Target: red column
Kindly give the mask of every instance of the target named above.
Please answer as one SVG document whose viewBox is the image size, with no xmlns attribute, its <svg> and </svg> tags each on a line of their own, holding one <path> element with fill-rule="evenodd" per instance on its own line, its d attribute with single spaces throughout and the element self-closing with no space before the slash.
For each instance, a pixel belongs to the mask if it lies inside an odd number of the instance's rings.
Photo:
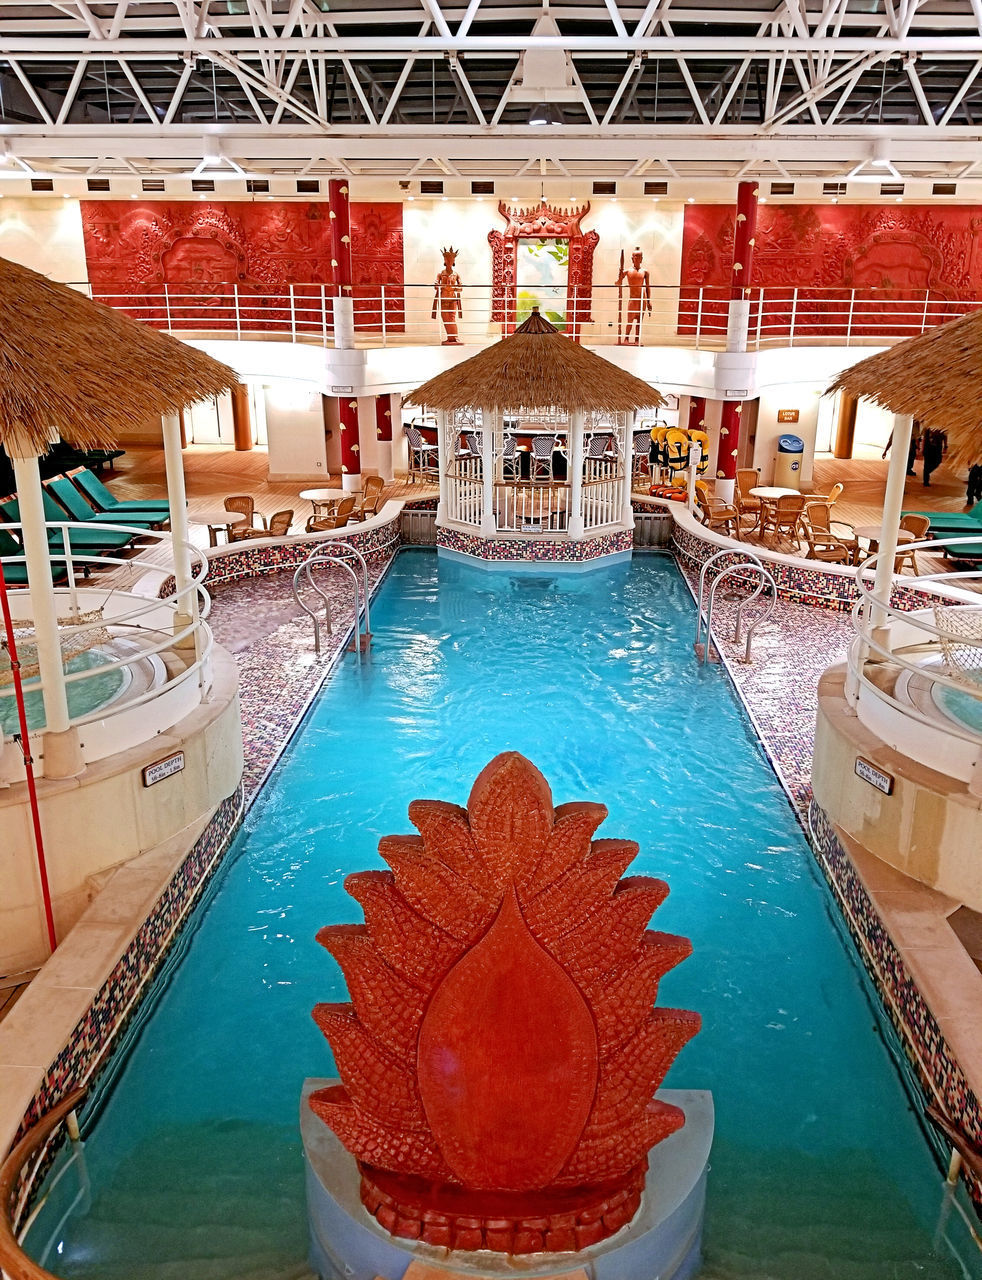
<svg viewBox="0 0 982 1280">
<path fill-rule="evenodd" d="M 738 185 L 727 336 L 727 353 L 741 353 L 746 351 L 758 204 L 758 184 L 749 180 Z M 739 449 L 742 402 L 726 400 L 722 406 L 720 436 L 717 464 L 717 479 L 735 481 Z"/>
<path fill-rule="evenodd" d="M 375 406 L 376 437 L 378 444 L 378 454 L 379 473 L 385 480 L 393 480 L 393 448 L 392 397 L 388 394 L 376 396 Z"/>
<path fill-rule="evenodd" d="M 348 181 L 332 179 L 328 183 L 333 282 L 335 295 L 334 313 L 335 345 L 340 348 L 349 348 L 353 346 L 354 330 L 349 192 Z"/>
<path fill-rule="evenodd" d="M 339 429 L 341 454 L 342 486 L 345 491 L 358 490 L 361 471 L 358 402 L 354 397 L 339 398 Z"/>
</svg>

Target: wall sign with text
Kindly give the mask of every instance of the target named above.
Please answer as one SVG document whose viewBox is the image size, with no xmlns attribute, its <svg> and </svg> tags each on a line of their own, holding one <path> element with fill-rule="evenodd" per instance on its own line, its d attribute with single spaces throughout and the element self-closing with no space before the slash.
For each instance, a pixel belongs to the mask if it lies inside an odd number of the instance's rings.
<svg viewBox="0 0 982 1280">
<path fill-rule="evenodd" d="M 143 783 L 145 787 L 149 787 L 184 770 L 185 766 L 185 757 L 184 752 L 177 752 L 163 759 L 145 767 L 142 771 Z"/>
<path fill-rule="evenodd" d="M 777 421 L 780 423 L 798 423 L 799 419 L 799 409 L 779 409 L 777 412 Z"/>
<path fill-rule="evenodd" d="M 880 770 L 861 757 L 857 757 L 855 763 L 855 774 L 886 795 L 892 795 L 895 777 Z"/>
</svg>

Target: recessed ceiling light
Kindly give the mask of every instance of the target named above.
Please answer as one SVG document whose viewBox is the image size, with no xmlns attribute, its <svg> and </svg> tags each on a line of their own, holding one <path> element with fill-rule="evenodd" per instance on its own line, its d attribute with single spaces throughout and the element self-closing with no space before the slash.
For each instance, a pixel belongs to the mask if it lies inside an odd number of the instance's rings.
<svg viewBox="0 0 982 1280">
<path fill-rule="evenodd" d="M 414 202 L 415 198 L 415 196 L 413 195 L 409 195 L 408 197 L 408 201 L 410 202 Z"/>
<path fill-rule="evenodd" d="M 132 200 L 138 199 L 135 193 L 131 193 L 129 197 Z"/>
<path fill-rule="evenodd" d="M 71 197 L 70 193 L 62 193 L 62 198 L 65 199 L 70 199 Z"/>
<path fill-rule="evenodd" d="M 694 203 L 696 198 L 691 196 L 687 198 L 687 203 Z"/>
<path fill-rule="evenodd" d="M 899 203 L 903 201 L 903 197 L 902 196 L 898 196 L 898 198 L 897 196 L 895 201 Z"/>
<path fill-rule="evenodd" d="M 759 197 L 758 203 L 763 204 L 763 203 L 767 203 L 767 198 L 765 197 Z"/>
<path fill-rule="evenodd" d="M 659 197 L 652 197 L 652 202 L 657 203 L 659 202 Z"/>
</svg>

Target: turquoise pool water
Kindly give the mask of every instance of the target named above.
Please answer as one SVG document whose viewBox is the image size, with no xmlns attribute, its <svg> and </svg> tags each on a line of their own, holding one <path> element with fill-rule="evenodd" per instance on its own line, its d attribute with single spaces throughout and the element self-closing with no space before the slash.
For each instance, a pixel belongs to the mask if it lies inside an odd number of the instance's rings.
<svg viewBox="0 0 982 1280">
<path fill-rule="evenodd" d="M 933 695 L 936 702 L 949 717 L 977 732 L 982 732 L 982 671 L 970 673 L 970 678 L 979 686 L 979 694 L 942 685 L 933 685 Z"/>
<path fill-rule="evenodd" d="M 350 656 L 332 680 L 248 819 L 226 871 L 114 1087 L 86 1132 L 85 1182 L 70 1168 L 47 1200 L 27 1240 L 35 1255 L 61 1276 L 97 1279 L 290 1277 L 302 1274 L 306 1245 L 297 1109 L 302 1079 L 332 1072 L 329 1049 L 309 1017 L 314 1003 L 346 998 L 338 969 L 313 938 L 323 924 L 360 918 L 341 884 L 347 871 L 381 865 L 375 849 L 382 834 L 410 831 L 406 808 L 416 796 L 465 801 L 473 778 L 495 752 L 518 748 L 544 770 L 558 801 L 596 799 L 611 809 L 600 835 L 634 837 L 642 848 L 632 870 L 664 877 L 672 889 L 655 925 L 691 936 L 695 954 L 663 980 L 661 1001 L 701 1011 L 704 1031 L 679 1055 L 668 1083 L 713 1090 L 717 1114 L 706 1236 L 707 1276 L 786 1280 L 982 1276 L 979 1256 L 952 1215 L 947 1230 L 965 1259 L 959 1265 L 937 1227 L 942 1181 L 897 1074 L 854 957 L 842 940 L 796 820 L 722 672 L 692 659 L 693 605 L 673 565 L 658 557 L 583 575 L 490 573 L 411 551 L 399 557 L 373 609 L 374 651 L 363 669 Z"/>
<path fill-rule="evenodd" d="M 81 680 L 69 682 L 66 687 L 70 717 L 76 718 L 85 715 L 114 700 L 128 682 L 130 677 L 128 668 L 119 667 L 96 674 Z M 19 732 L 19 719 L 12 685 L 6 684 L 0 687 L 0 734 L 12 735 Z M 25 709 L 29 730 L 34 731 L 44 727 L 45 720 L 43 702 L 40 687 L 27 680 L 24 693 Z M 65 664 L 66 673 L 71 674 L 104 666 L 111 654 L 106 650 L 92 649 L 73 656 Z"/>
</svg>

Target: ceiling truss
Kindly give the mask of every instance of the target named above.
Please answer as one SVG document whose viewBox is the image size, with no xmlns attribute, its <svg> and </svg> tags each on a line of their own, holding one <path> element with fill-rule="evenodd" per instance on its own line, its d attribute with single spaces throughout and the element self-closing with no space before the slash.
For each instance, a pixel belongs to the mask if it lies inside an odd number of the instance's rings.
<svg viewBox="0 0 982 1280">
<path fill-rule="evenodd" d="M 538 5 L 481 0 L 158 0 L 54 0 L 28 4 L 0 0 L 0 162 L 0 173 L 176 172 L 227 166 L 231 173 L 364 172 L 411 177 L 431 168 L 457 178 L 472 161 L 517 176 L 574 176 L 574 165 L 594 157 L 629 177 L 649 172 L 708 178 L 767 169 L 788 176 L 853 172 L 889 141 L 890 163 L 900 172 L 958 174 L 974 164 L 982 143 L 982 0 L 709 0 L 570 0 L 542 9 Z M 529 112 L 538 100 L 554 105 L 558 123 L 543 128 L 529 124 Z"/>
</svg>

